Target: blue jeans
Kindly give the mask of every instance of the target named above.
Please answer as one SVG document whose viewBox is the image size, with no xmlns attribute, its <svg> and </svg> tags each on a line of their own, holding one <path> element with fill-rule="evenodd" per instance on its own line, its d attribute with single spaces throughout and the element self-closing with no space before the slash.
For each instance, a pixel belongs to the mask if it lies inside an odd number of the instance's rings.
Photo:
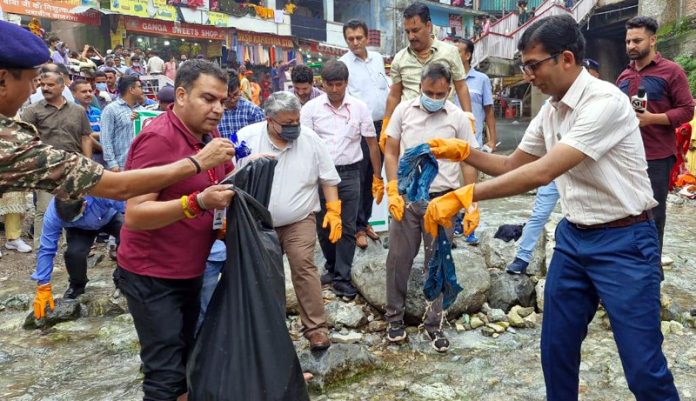
<svg viewBox="0 0 696 401">
<path fill-rule="evenodd" d="M 200 310 L 196 328 L 196 333 L 198 332 L 203 322 L 204 317 L 206 313 L 208 305 L 217 286 L 220 274 L 226 260 L 226 248 L 224 243 L 220 240 L 216 240 L 206 263 L 200 295 Z"/>
<path fill-rule="evenodd" d="M 657 231 L 654 221 L 650 220 L 619 228 L 581 229 L 564 219 L 559 224 L 556 231 L 556 245 L 545 286 L 545 298 L 541 340 L 541 360 L 546 385 L 547 399 L 551 401 L 570 401 L 578 399 L 579 370 L 581 359 L 581 345 L 587 333 L 588 325 L 595 315 L 600 298 L 607 312 L 626 377 L 627 384 L 637 401 L 678 401 L 679 397 L 662 350 L 663 335 L 660 330 L 660 258 Z"/>
<path fill-rule="evenodd" d="M 553 181 L 547 185 L 539 188 L 535 200 L 531 216 L 523 229 L 522 235 L 518 242 L 517 257 L 527 262 L 531 260 L 533 252 L 539 239 L 543 229 L 559 198 L 559 194 L 555 182 Z"/>
</svg>

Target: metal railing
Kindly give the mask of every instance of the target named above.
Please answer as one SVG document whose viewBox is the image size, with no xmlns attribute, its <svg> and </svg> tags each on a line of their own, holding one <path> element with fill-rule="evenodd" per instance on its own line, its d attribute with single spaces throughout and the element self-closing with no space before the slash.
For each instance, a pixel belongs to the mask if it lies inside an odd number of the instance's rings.
<svg viewBox="0 0 696 401">
<path fill-rule="evenodd" d="M 517 4 L 518 0 L 480 0 L 479 10 L 484 12 L 493 13 L 498 13 L 504 11 L 513 11 L 517 9 Z M 538 7 L 544 0 L 528 0 L 527 7 L 530 12 L 533 7 Z"/>
<path fill-rule="evenodd" d="M 517 15 L 513 14 L 504 17 L 491 26 L 491 31 L 487 34 L 483 35 L 476 43 L 473 60 L 473 65 L 476 66 L 489 57 L 493 57 L 510 60 L 514 59 L 517 48 L 517 44 L 522 35 L 531 22 L 540 17 L 545 17 L 555 15 L 571 15 L 578 22 L 585 18 L 597 4 L 599 0 L 578 0 L 571 10 L 567 9 L 559 0 L 546 0 L 536 10 L 535 17 L 522 26 L 517 28 Z"/>
</svg>

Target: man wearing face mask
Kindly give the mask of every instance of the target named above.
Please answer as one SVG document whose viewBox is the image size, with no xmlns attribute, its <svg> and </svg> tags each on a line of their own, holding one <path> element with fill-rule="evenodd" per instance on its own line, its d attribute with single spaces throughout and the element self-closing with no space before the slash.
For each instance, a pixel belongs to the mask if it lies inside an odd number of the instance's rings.
<svg viewBox="0 0 696 401">
<path fill-rule="evenodd" d="M 422 219 L 428 205 L 422 202 L 405 204 L 405 200 L 397 191 L 397 168 L 399 159 L 407 149 L 423 144 L 430 138 L 459 138 L 476 144 L 470 121 L 463 111 L 447 99 L 453 75 L 444 64 L 432 63 L 423 68 L 421 76 L 421 94 L 419 98 L 403 102 L 397 106 L 387 129 L 385 165 L 388 182 L 387 188 L 389 211 L 393 219 L 389 227 L 390 244 L 386 262 L 387 276 L 386 286 L 387 296 L 386 317 L 389 324 L 387 339 L 392 342 L 403 341 L 407 336 L 403 322 L 408 281 L 414 258 L 418 253 L 422 237 L 425 252 L 424 265 L 424 275 L 428 273 L 428 264 L 434 250 L 434 238 L 423 229 Z M 450 192 L 459 187 L 460 167 L 458 163 L 438 160 L 438 174 L 430 186 L 430 199 Z M 450 343 L 441 330 L 442 296 L 433 302 L 424 321 L 425 331 L 433 347 L 439 352 L 446 352 Z M 445 229 L 451 242 L 453 235 L 453 228 Z"/>
<path fill-rule="evenodd" d="M 98 234 L 104 232 L 115 236 L 118 243 L 121 228 L 123 224 L 124 202 L 88 196 L 77 200 L 65 201 L 57 199 L 51 200 L 44 216 L 44 227 L 40 239 L 36 270 L 32 275 L 32 279 L 37 281 L 37 292 L 34 305 L 35 319 L 41 319 L 45 313 L 45 305 L 54 303 L 50 283 L 53 270 L 53 261 L 58 250 L 62 229 L 66 231 L 67 250 L 64 255 L 66 268 L 69 275 L 69 286 L 63 295 L 63 299 L 74 299 L 85 292 L 85 287 L 88 281 L 87 276 L 87 259 L 91 248 Z"/>
<path fill-rule="evenodd" d="M 338 241 L 342 234 L 339 196 L 337 186 L 341 182 L 328 149 L 319 136 L 309 127 L 300 125 L 300 102 L 295 96 L 287 92 L 277 92 L 270 95 L 265 104 L 266 120 L 241 129 L 238 134 L 240 140 L 246 141 L 253 153 L 270 155 L 277 160 L 269 207 L 281 246 L 289 261 L 292 281 L 299 303 L 301 320 L 304 327 L 303 334 L 309 340 L 311 349 L 316 351 L 328 348 L 330 344 L 318 269 L 314 262 L 314 253 L 317 236 L 316 222 L 330 229 L 329 240 L 334 243 Z M 338 205 L 338 211 L 328 213 L 319 221 L 317 215 L 320 210 L 319 189 L 328 204 Z M 240 160 L 242 167 L 249 158 Z"/>
<path fill-rule="evenodd" d="M 360 168 L 363 157 L 361 142 L 363 136 L 367 142 L 371 164 L 375 172 L 381 171 L 381 158 L 371 113 L 364 102 L 346 93 L 348 85 L 349 70 L 342 61 L 330 61 L 325 64 L 321 73 L 325 94 L 307 102 L 302 108 L 301 117 L 302 125 L 312 128 L 326 143 L 341 180 L 338 190 L 343 209 L 341 214 L 343 221 L 343 237 L 335 244 L 331 242 L 329 233 L 318 224 L 319 239 L 323 254 L 326 260 L 326 273 L 322 277 L 322 284 L 331 284 L 333 290 L 338 296 L 351 299 L 358 293 L 351 282 L 351 270 L 356 244 L 356 225 L 360 199 Z M 372 186 L 374 193 L 383 192 L 384 185 L 380 176 L 373 176 Z M 325 202 L 322 198 L 322 211 L 320 218 L 326 213 L 336 212 L 331 202 Z"/>
</svg>

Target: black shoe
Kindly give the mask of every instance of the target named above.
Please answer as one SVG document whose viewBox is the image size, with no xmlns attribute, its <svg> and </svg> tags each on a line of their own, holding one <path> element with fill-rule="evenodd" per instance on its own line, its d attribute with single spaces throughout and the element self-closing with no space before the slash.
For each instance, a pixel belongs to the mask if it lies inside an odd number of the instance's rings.
<svg viewBox="0 0 696 401">
<path fill-rule="evenodd" d="M 322 274 L 320 278 L 321 284 L 322 286 L 326 285 L 330 285 L 332 283 L 334 278 L 334 274 L 331 272 L 327 272 L 323 274 Z"/>
<path fill-rule="evenodd" d="M 525 273 L 529 263 L 523 260 L 518 257 L 516 257 L 514 261 L 507 267 L 506 271 L 511 274 L 523 274 Z"/>
<path fill-rule="evenodd" d="M 85 287 L 83 286 L 74 286 L 70 285 L 68 289 L 64 292 L 63 299 L 75 299 L 80 295 L 84 294 L 85 292 Z"/>
<path fill-rule="evenodd" d="M 430 331 L 426 330 L 426 335 L 434 349 L 438 352 L 442 353 L 447 351 L 450 345 L 449 341 L 441 330 Z"/>
<path fill-rule="evenodd" d="M 406 329 L 403 320 L 389 323 L 387 334 L 387 340 L 391 342 L 399 342 L 405 340 L 407 336 Z"/>
<path fill-rule="evenodd" d="M 357 295 L 357 291 L 353 285 L 349 282 L 339 281 L 333 282 L 332 288 L 333 292 L 338 296 L 342 297 L 347 298 L 351 301 Z"/>
</svg>

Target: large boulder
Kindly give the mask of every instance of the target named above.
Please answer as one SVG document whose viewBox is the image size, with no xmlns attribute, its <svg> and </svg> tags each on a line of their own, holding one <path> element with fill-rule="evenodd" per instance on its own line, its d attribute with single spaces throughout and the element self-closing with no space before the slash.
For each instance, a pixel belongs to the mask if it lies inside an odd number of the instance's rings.
<svg viewBox="0 0 696 401">
<path fill-rule="evenodd" d="M 53 326 L 59 323 L 78 319 L 81 315 L 81 305 L 77 300 L 69 299 L 55 299 L 55 307 L 53 311 L 47 308 L 48 314 L 40 320 L 35 320 L 33 310 L 26 318 L 23 327 L 28 330 L 39 329 L 45 329 Z"/>
<path fill-rule="evenodd" d="M 477 312 L 486 300 L 487 293 L 490 286 L 490 279 L 482 255 L 469 247 L 453 249 L 452 253 L 458 282 L 463 288 L 457 299 L 447 312 L 449 317 L 455 318 L 466 312 Z M 353 283 L 369 304 L 384 312 L 386 303 L 386 266 L 387 250 L 377 246 L 371 246 L 364 250 L 357 250 L 353 261 L 352 276 Z M 414 261 L 408 285 L 408 290 L 406 302 L 406 320 L 410 322 L 419 322 L 425 311 L 425 298 L 422 290 L 425 279 L 423 271 L 423 254 L 422 249 Z"/>
<path fill-rule="evenodd" d="M 481 243 L 480 247 L 487 267 L 504 270 L 515 258 L 517 247 L 517 241 L 506 242 L 500 239 L 494 237 L 497 228 L 491 229 L 480 230 L 480 234 Z M 537 276 L 546 276 L 546 235 L 545 230 L 543 230 L 534 250 L 531 260 L 527 269 L 527 274 Z"/>
<path fill-rule="evenodd" d="M 515 305 L 520 305 L 525 307 L 534 306 L 535 300 L 535 286 L 531 279 L 526 275 L 515 275 L 509 274 L 503 271 L 491 270 L 490 274 L 491 284 L 488 300 L 488 302 L 492 308 L 502 309 L 507 312 Z"/>
<path fill-rule="evenodd" d="M 346 380 L 356 375 L 364 373 L 377 368 L 377 362 L 369 352 L 365 346 L 356 344 L 333 344 L 328 350 L 318 353 L 314 353 L 308 350 L 302 351 L 299 355 L 299 360 L 304 372 L 312 373 L 315 377 L 308 383 L 310 388 L 321 389 L 330 384 Z"/>
</svg>

